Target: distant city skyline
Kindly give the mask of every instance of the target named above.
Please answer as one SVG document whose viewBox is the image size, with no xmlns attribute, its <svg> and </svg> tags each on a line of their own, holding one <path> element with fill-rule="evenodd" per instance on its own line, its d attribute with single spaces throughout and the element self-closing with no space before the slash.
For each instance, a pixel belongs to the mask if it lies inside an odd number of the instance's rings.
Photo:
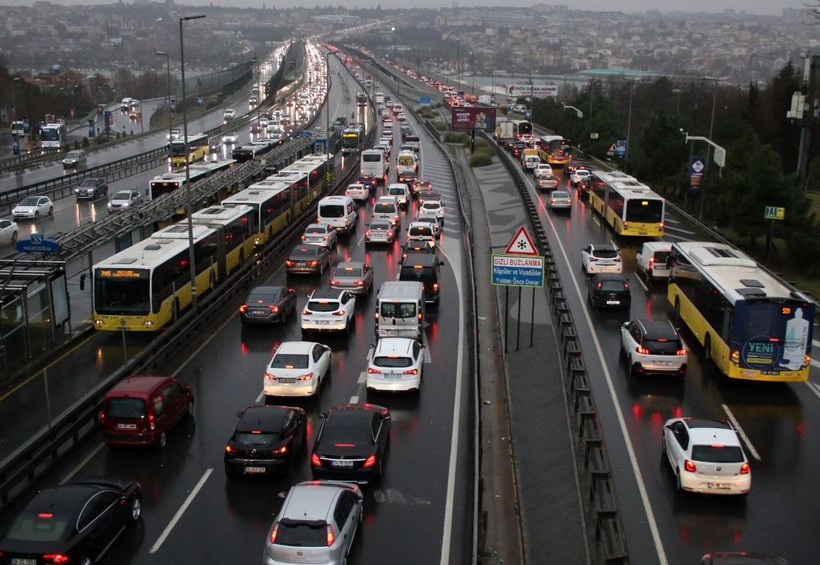
<svg viewBox="0 0 820 565">
<path fill-rule="evenodd" d="M 678 0 L 653 0 L 649 2 L 642 0 L 552 0 L 545 2 L 535 2 L 531 0 L 506 0 L 502 5 L 514 7 L 525 7 L 537 4 L 558 5 L 565 5 L 574 10 L 608 11 L 612 12 L 643 13 L 648 11 L 693 13 L 698 12 L 717 13 L 729 10 L 754 14 L 779 16 L 785 8 L 799 9 L 804 7 L 802 0 L 780 0 L 773 2 L 769 0 L 692 0 L 682 3 Z M 346 8 L 374 8 L 380 5 L 384 8 L 394 9 L 403 7 L 414 8 L 431 8 L 460 6 L 466 8 L 498 6 L 502 3 L 489 0 L 410 0 L 354 0 L 341 4 L 334 0 L 184 0 L 175 2 L 181 6 L 203 7 L 216 6 L 243 8 L 264 6 L 268 8 L 317 7 L 342 5 Z M 68 6 L 116 4 L 120 2 L 109 0 L 48 0 L 55 4 Z M 9 6 L 32 6 L 35 0 L 0 0 L 0 5 Z M 813 5 L 820 5 L 820 0 L 806 0 Z M 126 4 L 135 4 L 134 0 L 121 0 Z"/>
</svg>

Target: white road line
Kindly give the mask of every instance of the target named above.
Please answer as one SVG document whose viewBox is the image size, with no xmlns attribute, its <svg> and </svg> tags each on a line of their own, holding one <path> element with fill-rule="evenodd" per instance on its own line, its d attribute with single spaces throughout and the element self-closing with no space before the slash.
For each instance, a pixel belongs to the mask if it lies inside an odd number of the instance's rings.
<svg viewBox="0 0 820 565">
<path fill-rule="evenodd" d="M 643 288 L 646 292 L 649 292 L 649 289 L 645 282 L 642 279 L 636 271 L 634 274 L 634 278 Z"/>
<path fill-rule="evenodd" d="M 815 348 L 816 347 L 820 348 L 820 341 L 816 340 L 812 340 L 812 344 Z"/>
<path fill-rule="evenodd" d="M 628 433 L 624 417 L 601 346 L 592 324 L 588 310 L 584 306 L 583 311 L 598 357 L 601 363 L 602 370 L 613 405 L 635 478 L 654 544 L 660 565 L 668 565 L 668 561 L 649 499 L 642 473 L 638 464 L 636 454 Z M 551 217 L 547 216 L 548 221 L 553 232 L 556 236 L 555 240 L 566 264 L 571 265 L 565 247 L 557 235 L 557 231 Z M 582 294 L 574 270 L 570 268 L 570 275 L 574 288 L 580 297 Z M 594 212 L 591 218 L 595 218 Z"/>
<path fill-rule="evenodd" d="M 359 401 L 359 396 L 351 396 L 349 403 L 350 404 L 357 404 Z"/>
<path fill-rule="evenodd" d="M 820 385 L 814 383 L 810 381 L 806 381 L 806 384 L 813 393 L 820 399 Z"/>
<path fill-rule="evenodd" d="M 205 471 L 205 472 L 197 484 L 180 507 L 155 543 L 148 552 L 152 554 L 157 552 L 177 523 L 209 477 L 213 471 L 211 467 Z"/>
<path fill-rule="evenodd" d="M 444 521 L 444 530 L 442 538 L 442 544 L 440 565 L 449 565 L 449 554 L 453 524 L 453 513 L 459 432 L 458 425 L 460 417 L 461 403 L 462 371 L 462 355 L 464 343 L 464 319 L 463 294 L 461 273 L 457 272 L 457 268 L 442 249 L 444 256 L 453 267 L 458 294 L 459 330 L 457 349 L 457 358 L 455 390 L 455 396 L 454 400 L 451 441 Z"/>
<path fill-rule="evenodd" d="M 105 445 L 104 443 L 100 443 L 97 448 L 96 448 L 85 458 L 66 475 L 64 477 L 59 484 L 63 485 L 70 481 L 81 469 L 103 449 Z"/>
<path fill-rule="evenodd" d="M 357 379 L 357 384 L 362 384 L 366 382 L 367 377 L 367 373 L 366 371 L 362 371 L 359 376 L 358 381 Z"/>
<path fill-rule="evenodd" d="M 761 457 L 739 424 L 735 417 L 726 404 L 721 404 L 731 423 L 743 440 L 752 456 L 758 461 L 760 461 Z"/>
<path fill-rule="evenodd" d="M 820 368 L 820 361 L 813 359 L 811 359 L 810 362 L 811 365 L 817 368 Z"/>
</svg>

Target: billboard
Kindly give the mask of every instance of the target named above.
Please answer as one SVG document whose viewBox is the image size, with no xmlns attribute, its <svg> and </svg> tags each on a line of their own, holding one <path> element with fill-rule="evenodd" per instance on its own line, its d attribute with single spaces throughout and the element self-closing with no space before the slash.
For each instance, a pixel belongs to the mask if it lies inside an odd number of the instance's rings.
<svg viewBox="0 0 820 565">
<path fill-rule="evenodd" d="M 558 91 L 558 85 L 543 85 L 526 83 L 524 84 L 517 84 L 507 85 L 506 88 L 508 95 L 513 96 L 529 96 L 533 95 L 537 97 L 557 97 Z"/>
<path fill-rule="evenodd" d="M 495 131 L 496 112 L 495 108 L 477 107 L 453 107 L 451 110 L 451 127 L 455 130 L 464 130 L 481 129 L 491 132 Z"/>
</svg>

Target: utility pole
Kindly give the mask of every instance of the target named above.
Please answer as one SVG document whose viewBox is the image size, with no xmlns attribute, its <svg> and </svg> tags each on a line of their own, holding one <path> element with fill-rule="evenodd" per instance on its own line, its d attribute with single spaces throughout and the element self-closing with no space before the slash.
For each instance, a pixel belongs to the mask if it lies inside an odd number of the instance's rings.
<svg viewBox="0 0 820 565">
<path fill-rule="evenodd" d="M 787 118 L 801 121 L 800 141 L 796 171 L 801 178 L 804 195 L 807 191 L 809 186 L 809 174 L 812 132 L 820 117 L 820 93 L 817 88 L 818 76 L 817 72 L 820 68 L 820 56 L 808 50 L 803 54 L 804 61 L 803 80 L 802 90 L 793 93 L 791 108 L 786 114 Z"/>
</svg>

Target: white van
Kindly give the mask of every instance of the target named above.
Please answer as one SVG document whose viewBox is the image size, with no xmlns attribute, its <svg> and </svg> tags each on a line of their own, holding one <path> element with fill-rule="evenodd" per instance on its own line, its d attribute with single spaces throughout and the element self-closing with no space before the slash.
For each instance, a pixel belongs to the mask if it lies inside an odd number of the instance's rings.
<svg viewBox="0 0 820 565">
<path fill-rule="evenodd" d="M 417 281 L 400 281 L 390 280 L 382 283 L 377 296 L 375 332 L 377 337 L 405 337 L 412 338 L 422 341 L 425 322 L 425 304 L 423 284 Z"/>
<path fill-rule="evenodd" d="M 398 203 L 400 208 L 407 209 L 410 198 L 410 190 L 407 184 L 403 183 L 390 183 L 386 190 L 386 195 L 395 197 Z"/>
<path fill-rule="evenodd" d="M 398 154 L 396 168 L 397 176 L 406 173 L 416 173 L 418 170 L 418 161 L 415 152 L 411 151 L 403 151 Z"/>
<path fill-rule="evenodd" d="M 323 223 L 331 225 L 337 232 L 346 233 L 352 232 L 355 228 L 357 219 L 356 206 L 353 200 L 348 196 L 331 196 L 323 198 L 319 201 L 317 211 L 317 223 Z"/>
<path fill-rule="evenodd" d="M 384 182 L 387 172 L 387 164 L 384 152 L 380 149 L 368 149 L 361 152 L 360 176 L 371 178 L 377 182 Z"/>
</svg>

